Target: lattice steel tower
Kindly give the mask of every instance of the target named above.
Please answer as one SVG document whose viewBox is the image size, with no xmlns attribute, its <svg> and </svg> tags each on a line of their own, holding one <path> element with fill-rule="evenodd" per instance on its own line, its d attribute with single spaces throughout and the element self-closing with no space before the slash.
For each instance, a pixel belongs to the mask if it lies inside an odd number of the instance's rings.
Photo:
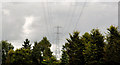
<svg viewBox="0 0 120 65">
<path fill-rule="evenodd" d="M 56 48 L 55 52 L 56 58 L 60 58 L 60 46 L 59 39 L 60 41 L 59 37 L 60 33 L 61 35 L 60 30 L 60 28 L 62 27 L 58 26 L 55 28 L 57 29 L 56 36 Z"/>
</svg>

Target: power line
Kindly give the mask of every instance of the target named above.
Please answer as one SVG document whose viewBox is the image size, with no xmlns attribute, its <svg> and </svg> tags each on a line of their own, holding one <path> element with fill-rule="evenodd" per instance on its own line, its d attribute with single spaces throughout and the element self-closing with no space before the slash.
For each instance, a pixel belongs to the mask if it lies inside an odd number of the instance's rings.
<svg viewBox="0 0 120 65">
<path fill-rule="evenodd" d="M 47 34 L 48 32 L 48 28 L 47 24 L 48 26 L 47 22 L 46 11 L 45 7 L 46 9 L 45 4 L 45 2 L 43 2 L 42 6 L 43 4 L 43 7 L 44 19 L 46 26 L 45 25 L 46 29 L 46 33 L 47 31 L 46 35 L 49 35 Z"/>
<path fill-rule="evenodd" d="M 85 6 L 87 2 L 86 1 L 88 0 L 85 0 L 85 1 L 82 8 L 78 19 L 75 25 L 74 31 L 75 30 L 78 24 L 79 20 L 80 20 L 84 10 Z"/>
<path fill-rule="evenodd" d="M 68 19 L 68 23 L 67 23 L 68 25 L 66 25 L 66 28 L 64 29 L 66 31 L 66 29 L 68 29 L 69 30 L 69 28 L 67 28 L 68 27 L 70 26 L 73 19 L 74 13 L 75 13 L 76 7 L 74 7 L 72 6 L 71 10 L 72 10 L 71 16 L 70 19 Z M 72 9 L 73 9 L 73 10 Z"/>
<path fill-rule="evenodd" d="M 68 32 L 70 29 L 72 29 L 67 27 L 72 26 L 71 24 L 73 23 L 71 23 L 73 20 L 74 15 L 76 11 L 77 6 L 76 8 L 75 5 L 71 7 L 73 7 L 72 10 L 73 8 L 72 13 L 72 14 L 70 18 L 69 20 L 68 18 L 68 26 L 66 26 L 65 31 L 67 28 Z M 78 17 L 77 22 L 76 22 L 74 27 L 74 24 L 72 28 L 74 29 L 72 30 L 75 30 L 81 17 L 85 7 L 86 3 L 87 0 L 85 0 L 84 4 L 83 5 L 79 16 Z"/>
<path fill-rule="evenodd" d="M 66 21 L 64 22 L 68 22 L 68 21 L 70 17 L 69 17 L 65 19 Z M 68 11 L 71 11 L 71 7 L 69 5 Z M 65 23 L 64 26 L 64 30 L 66 26 L 66 25 Z M 66 14 L 67 17 L 69 14 Z"/>
<path fill-rule="evenodd" d="M 49 32 L 48 32 L 49 33 L 49 36 L 52 41 L 52 36 L 50 36 L 50 33 L 52 29 L 51 29 L 51 18 L 50 17 L 51 17 L 50 10 L 49 9 L 50 7 L 48 6 L 48 1 L 46 2 L 47 14 L 48 15 L 48 23 L 49 23 L 49 27 L 48 27 Z M 48 26 L 48 25 L 47 26 Z"/>
</svg>

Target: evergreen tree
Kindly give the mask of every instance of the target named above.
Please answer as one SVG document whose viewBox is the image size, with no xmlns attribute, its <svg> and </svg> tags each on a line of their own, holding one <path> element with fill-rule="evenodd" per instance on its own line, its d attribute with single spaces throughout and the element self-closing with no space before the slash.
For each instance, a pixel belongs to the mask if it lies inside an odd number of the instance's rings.
<svg viewBox="0 0 120 65">
<path fill-rule="evenodd" d="M 92 47 L 91 40 L 91 35 L 87 32 L 83 35 L 82 36 L 82 43 L 85 44 L 85 48 L 84 53 L 85 61 L 86 65 L 88 65 L 91 61 L 90 62 L 91 58 L 92 53 L 91 55 L 92 50 L 91 45 Z"/>
<path fill-rule="evenodd" d="M 7 41 L 1 41 L 0 45 L 1 43 L 2 45 L 2 65 L 5 65 L 6 62 L 5 62 L 8 55 L 8 53 L 10 49 L 14 49 L 14 47 L 15 46 L 11 45 L 12 44 Z"/>
<path fill-rule="evenodd" d="M 43 38 L 39 43 L 41 47 L 41 51 L 43 52 L 43 56 L 47 57 L 51 57 L 52 55 L 52 53 L 50 49 L 51 45 L 49 41 L 48 42 L 47 37 L 43 37 Z"/>
<path fill-rule="evenodd" d="M 18 49 L 14 51 L 12 50 L 10 50 L 8 55 L 7 58 L 6 62 L 7 64 L 5 65 L 32 65 L 31 52 L 31 50 L 29 49 L 20 48 L 22 49 Z"/>
<path fill-rule="evenodd" d="M 68 65 L 69 59 L 69 58 L 65 49 L 65 46 L 63 46 L 62 51 L 62 56 L 61 61 L 61 65 Z"/>
<path fill-rule="evenodd" d="M 92 50 L 91 48 L 92 52 L 91 51 L 92 55 L 91 57 L 93 62 L 94 63 L 99 64 L 103 62 L 104 56 L 104 45 L 105 47 L 104 37 L 99 31 L 99 29 L 94 29 L 92 30 L 90 36 L 91 34 L 91 43 L 92 45 L 91 46 Z M 94 55 L 94 56 L 93 57 L 93 55 Z"/>
<path fill-rule="evenodd" d="M 117 28 L 118 27 L 110 26 L 110 28 L 108 28 L 107 42 L 106 47 L 106 61 L 109 62 L 114 62 L 112 63 L 116 62 L 114 63 L 120 63 L 120 33 Z"/>
<path fill-rule="evenodd" d="M 39 42 L 34 42 L 34 45 L 32 51 L 32 59 L 34 64 L 37 65 L 42 65 L 43 58 L 41 53 L 42 51 L 41 50 L 41 46 L 37 43 Z"/>
<path fill-rule="evenodd" d="M 14 52 L 15 51 L 11 49 L 10 51 L 9 49 L 8 55 L 6 59 L 6 65 L 12 65 L 12 63 L 14 60 L 13 56 Z"/>
<path fill-rule="evenodd" d="M 66 50 L 66 51 L 69 57 L 69 65 L 84 65 L 85 63 L 84 55 L 83 52 L 85 48 L 85 46 L 82 42 L 82 41 L 79 36 L 79 32 L 75 31 L 77 32 L 74 32 L 72 36 L 70 33 L 70 39 L 67 39 L 68 42 L 65 44 L 66 48 L 65 46 Z"/>
<path fill-rule="evenodd" d="M 97 64 L 95 65 L 100 64 L 103 62 L 104 56 L 104 48 L 105 42 L 104 41 L 104 37 L 99 31 L 99 29 L 93 29 L 90 34 L 86 32 L 82 37 L 82 41 L 83 39 L 82 43 L 85 44 L 85 52 L 84 50 L 85 55 L 84 53 L 86 64 L 88 65 Z"/>
<path fill-rule="evenodd" d="M 48 41 L 46 37 L 42 37 L 44 38 L 39 42 L 35 42 L 34 46 L 33 47 L 32 58 L 33 56 L 33 61 L 38 64 L 44 64 L 45 65 L 46 63 L 50 65 L 51 64 L 53 59 L 54 59 L 52 55 L 52 53 L 50 49 L 51 45 L 49 41 Z"/>
<path fill-rule="evenodd" d="M 27 39 L 25 39 L 23 46 L 22 44 L 23 48 L 28 49 L 32 48 L 31 47 L 30 41 Z"/>
</svg>

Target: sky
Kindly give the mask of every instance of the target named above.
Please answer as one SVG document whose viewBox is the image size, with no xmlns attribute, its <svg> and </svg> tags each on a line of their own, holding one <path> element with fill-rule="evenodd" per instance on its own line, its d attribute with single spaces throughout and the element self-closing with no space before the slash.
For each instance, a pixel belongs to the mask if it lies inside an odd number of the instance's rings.
<svg viewBox="0 0 120 65">
<path fill-rule="evenodd" d="M 40 41 L 45 35 L 52 44 L 51 50 L 54 52 L 55 52 L 55 47 L 58 46 L 62 49 L 62 45 L 66 42 L 66 38 L 69 38 L 69 33 L 71 33 L 76 30 L 80 31 L 80 35 L 84 34 L 85 32 L 89 32 L 93 29 L 96 28 L 100 29 L 101 33 L 103 34 L 107 33 L 107 27 L 108 29 L 110 25 L 118 26 L 118 3 L 116 2 L 97 2 L 101 0 L 91 0 L 95 2 L 12 2 L 13 0 L 7 0 L 11 2 L 4 2 L 2 4 L 2 21 L 0 25 L 3 27 L 1 28 L 0 28 L 2 35 L 0 35 L 1 38 L 0 39 L 3 40 L 7 40 L 12 43 L 15 47 L 15 49 L 20 48 L 22 45 L 25 39 L 28 38 L 31 42 L 32 46 L 34 43 L 32 42 L 36 41 Z M 56 36 L 57 30 L 56 26 L 60 26 L 59 33 L 62 33 L 60 34 L 59 35 L 59 44 L 56 44 L 56 40 L 57 34 Z"/>
</svg>

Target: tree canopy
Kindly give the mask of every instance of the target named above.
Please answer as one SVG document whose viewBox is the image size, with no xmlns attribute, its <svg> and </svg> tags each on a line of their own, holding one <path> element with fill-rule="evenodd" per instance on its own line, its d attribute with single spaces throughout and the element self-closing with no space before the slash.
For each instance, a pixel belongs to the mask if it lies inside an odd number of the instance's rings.
<svg viewBox="0 0 120 65">
<path fill-rule="evenodd" d="M 14 49 L 14 46 L 9 42 L 4 40 L 0 42 L 0 44 L 2 47 L 2 65 L 120 65 L 120 31 L 118 31 L 118 28 L 114 26 L 110 26 L 107 30 L 108 32 L 104 35 L 101 33 L 99 29 L 93 29 L 89 32 L 90 33 L 86 32 L 82 35 L 80 35 L 80 32 L 76 31 L 71 34 L 70 32 L 69 37 L 70 38 L 67 38 L 65 43 L 62 47 L 61 53 L 62 52 L 60 60 L 57 60 L 55 56 L 54 57 L 52 50 L 51 52 L 51 47 L 53 43 L 50 42 L 47 38 L 48 37 L 43 37 L 43 39 L 39 41 L 35 41 L 34 43 L 31 43 L 29 39 L 25 39 L 23 42 L 22 47 L 18 49 Z M 30 45 L 33 44 L 33 46 Z"/>
</svg>

